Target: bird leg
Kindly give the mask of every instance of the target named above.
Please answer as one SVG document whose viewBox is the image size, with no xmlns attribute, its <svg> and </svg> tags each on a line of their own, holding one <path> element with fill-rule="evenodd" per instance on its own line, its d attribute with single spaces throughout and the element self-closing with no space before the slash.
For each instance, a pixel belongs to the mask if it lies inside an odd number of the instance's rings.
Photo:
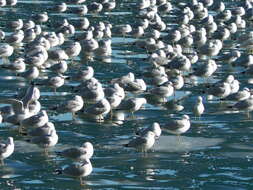
<svg viewBox="0 0 253 190">
<path fill-rule="evenodd" d="M 0 159 L 0 165 L 3 166 L 4 164 L 4 160 L 2 159 Z"/>
<path fill-rule="evenodd" d="M 82 177 L 80 177 L 80 185 L 83 186 L 85 185 L 84 180 L 83 182 Z"/>
</svg>

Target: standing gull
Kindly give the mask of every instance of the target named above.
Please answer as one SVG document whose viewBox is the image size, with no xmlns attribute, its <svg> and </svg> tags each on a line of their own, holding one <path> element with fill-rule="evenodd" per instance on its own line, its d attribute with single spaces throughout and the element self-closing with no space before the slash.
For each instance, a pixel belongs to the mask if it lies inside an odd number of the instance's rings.
<svg viewBox="0 0 253 190">
<path fill-rule="evenodd" d="M 1 165 L 4 165 L 4 159 L 10 156 L 14 151 L 14 142 L 13 137 L 8 137 L 7 142 L 5 143 L 0 143 L 0 157 Z"/>
</svg>

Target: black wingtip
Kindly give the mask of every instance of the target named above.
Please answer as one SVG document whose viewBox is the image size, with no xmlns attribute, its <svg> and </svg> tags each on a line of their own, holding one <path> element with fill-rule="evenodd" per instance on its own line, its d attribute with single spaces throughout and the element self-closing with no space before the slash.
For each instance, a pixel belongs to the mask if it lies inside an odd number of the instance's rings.
<svg viewBox="0 0 253 190">
<path fill-rule="evenodd" d="M 129 147 L 129 145 L 127 144 L 123 144 L 124 147 Z"/>
<path fill-rule="evenodd" d="M 59 175 L 63 173 L 61 169 L 56 169 L 53 173 L 57 175 Z"/>
</svg>

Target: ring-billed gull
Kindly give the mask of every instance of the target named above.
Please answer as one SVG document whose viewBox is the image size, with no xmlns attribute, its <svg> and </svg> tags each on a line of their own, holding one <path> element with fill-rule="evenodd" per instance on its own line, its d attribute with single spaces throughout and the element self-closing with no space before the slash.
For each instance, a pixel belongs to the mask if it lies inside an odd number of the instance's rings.
<svg viewBox="0 0 253 190">
<path fill-rule="evenodd" d="M 27 138 L 27 142 L 30 142 L 36 144 L 41 147 L 44 148 L 45 153 L 47 154 L 48 148 L 56 145 L 58 141 L 58 136 L 55 129 L 51 129 L 48 134 L 37 136 L 33 136 L 32 138 L 28 139 Z"/>
<path fill-rule="evenodd" d="M 73 119 L 75 117 L 75 113 L 82 109 L 84 104 L 84 102 L 81 96 L 77 95 L 76 95 L 72 98 L 74 99 L 71 99 L 61 104 L 55 106 L 53 109 L 55 108 L 57 111 L 62 112 L 71 112 L 72 116 Z"/>
<path fill-rule="evenodd" d="M 23 20 L 21 19 L 16 19 L 18 20 L 11 21 L 8 23 L 8 27 L 14 30 L 18 30 L 22 29 L 23 25 Z"/>
<path fill-rule="evenodd" d="M 151 131 L 149 131 L 143 136 L 138 136 L 129 141 L 128 143 L 123 146 L 127 147 L 131 147 L 137 149 L 139 151 L 143 152 L 147 152 L 147 150 L 151 149 L 153 146 L 155 142 L 155 133 Z"/>
<path fill-rule="evenodd" d="M 61 74 L 65 73 L 68 69 L 68 65 L 66 61 L 64 60 L 60 60 L 59 62 L 52 65 L 51 64 L 50 70 L 54 71 L 56 74 Z"/>
<path fill-rule="evenodd" d="M 128 111 L 132 113 L 132 114 L 137 111 L 141 109 L 141 107 L 147 103 L 147 100 L 144 98 L 130 98 L 126 100 L 123 100 L 119 106 L 118 105 L 117 109 L 122 110 Z"/>
<path fill-rule="evenodd" d="M 197 99 L 197 101 L 195 105 L 194 106 L 193 111 L 195 116 L 200 117 L 203 113 L 205 109 L 203 102 L 203 98 L 200 96 L 198 96 Z"/>
<path fill-rule="evenodd" d="M 91 66 L 87 66 L 87 67 L 81 69 L 75 74 L 73 74 L 72 79 L 78 81 L 83 81 L 90 80 L 94 75 L 94 70 Z"/>
<path fill-rule="evenodd" d="M 9 57 L 13 54 L 14 50 L 14 48 L 10 45 L 6 43 L 2 44 L 0 46 L 0 56 L 3 60 L 4 63 L 7 62 L 8 58 Z"/>
<path fill-rule="evenodd" d="M 1 165 L 4 165 L 4 159 L 10 156 L 14 151 L 14 142 L 13 137 L 8 137 L 7 142 L 5 143 L 0 143 L 0 159 Z"/>
<path fill-rule="evenodd" d="M 179 135 L 183 133 L 184 133 L 189 130 L 191 124 L 190 121 L 190 117 L 187 115 L 183 115 L 181 119 L 179 119 L 171 120 L 165 123 L 163 128 L 164 130 L 169 132 L 170 133 L 174 134 Z"/>
<path fill-rule="evenodd" d="M 47 122 L 46 124 L 41 127 L 35 128 L 30 128 L 27 133 L 30 136 L 43 136 L 49 134 L 49 133 L 51 130 L 55 130 L 55 127 L 53 123 L 51 122 Z"/>
<path fill-rule="evenodd" d="M 86 108 L 85 108 L 83 112 L 91 116 L 98 117 L 100 122 L 101 121 L 102 121 L 105 115 L 109 113 L 111 109 L 111 108 L 110 104 L 106 98 L 104 98 L 98 102 L 97 103 L 90 106 Z"/>
<path fill-rule="evenodd" d="M 3 68 L 11 71 L 16 73 L 16 74 L 24 72 L 26 68 L 26 65 L 23 58 L 17 58 L 14 62 L 7 64 L 2 64 L 0 67 L 1 68 Z"/>
<path fill-rule="evenodd" d="M 253 110 L 253 95 L 249 95 L 251 96 L 247 99 L 240 101 L 239 101 L 233 105 L 231 106 L 228 107 L 239 111 L 246 111 L 249 118 L 250 118 L 249 112 Z"/>
<path fill-rule="evenodd" d="M 86 176 L 90 175 L 93 169 L 92 165 L 89 159 L 87 159 L 79 163 L 73 163 L 62 169 L 58 169 L 54 172 L 57 174 L 64 174 L 68 176 L 75 177 L 79 177 L 80 179 L 80 184 L 83 185 L 84 185 L 84 183 L 82 179 L 82 177 L 86 177 Z"/>
<path fill-rule="evenodd" d="M 32 116 L 25 119 L 20 122 L 20 128 L 21 126 L 20 130 L 21 132 L 21 129 L 34 128 L 36 128 L 44 126 L 49 120 L 46 110 L 42 110 L 41 112 L 37 114 Z"/>
<path fill-rule="evenodd" d="M 242 90 L 235 93 L 233 93 L 221 100 L 234 101 L 240 101 L 245 100 L 249 98 L 251 94 L 250 89 L 246 87 L 245 86 Z"/>
<path fill-rule="evenodd" d="M 4 100 L 0 100 L 0 103 L 9 104 L 11 104 L 12 109 L 14 113 L 10 115 L 9 115 L 5 118 L 5 122 L 14 124 L 15 125 L 19 124 L 21 121 L 31 116 L 31 114 L 27 106 L 24 106 L 23 102 L 19 100 L 15 99 L 2 99 Z"/>
<path fill-rule="evenodd" d="M 81 147 L 75 147 L 66 149 L 60 152 L 55 152 L 58 154 L 64 157 L 79 161 L 82 161 L 86 159 L 90 159 L 92 156 L 94 151 L 93 146 L 90 142 L 84 142 Z"/>
<path fill-rule="evenodd" d="M 160 136 L 162 132 L 161 128 L 160 127 L 159 123 L 155 122 L 153 123 L 151 123 L 153 124 L 145 128 L 137 128 L 136 133 L 135 131 L 136 135 L 143 136 L 149 131 L 153 131 L 151 132 L 155 133 L 155 136 L 157 140 Z"/>
<path fill-rule="evenodd" d="M 168 97 L 172 96 L 174 92 L 174 88 L 172 82 L 168 81 L 170 82 L 165 82 L 167 83 L 160 85 L 162 86 L 155 87 L 149 90 L 149 91 L 152 95 L 164 97 Z"/>
</svg>

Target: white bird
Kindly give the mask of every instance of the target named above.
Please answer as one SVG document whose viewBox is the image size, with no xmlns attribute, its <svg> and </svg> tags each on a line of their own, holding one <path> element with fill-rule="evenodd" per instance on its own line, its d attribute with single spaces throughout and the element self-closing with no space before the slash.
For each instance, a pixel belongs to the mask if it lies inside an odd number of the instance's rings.
<svg viewBox="0 0 253 190">
<path fill-rule="evenodd" d="M 155 142 L 155 133 L 151 131 L 149 131 L 143 136 L 138 136 L 129 141 L 128 143 L 123 146 L 127 147 L 131 147 L 137 149 L 139 151 L 143 152 L 147 152 L 147 150 L 151 149 L 153 146 Z"/>
<path fill-rule="evenodd" d="M 4 165 L 4 159 L 10 156 L 14 151 L 14 142 L 13 137 L 8 137 L 7 142 L 5 143 L 0 143 L 0 157 L 1 165 Z"/>
<path fill-rule="evenodd" d="M 34 115 L 25 119 L 20 122 L 20 128 L 21 126 L 20 130 L 21 132 L 21 129 L 36 128 L 44 126 L 49 120 L 47 113 L 45 110 L 42 110 L 41 112 L 36 115 Z"/>
<path fill-rule="evenodd" d="M 66 149 L 60 152 L 55 152 L 58 154 L 64 157 L 79 161 L 84 161 L 82 160 L 90 159 L 92 156 L 94 152 L 93 145 L 89 142 L 84 142 L 81 147 L 75 147 Z"/>
<path fill-rule="evenodd" d="M 80 179 L 80 184 L 83 185 L 84 185 L 83 180 L 82 182 L 82 177 L 86 177 L 86 176 L 90 175 L 93 169 L 92 165 L 89 159 L 87 159 L 79 163 L 74 163 L 68 166 L 63 169 L 58 169 L 54 172 L 57 174 L 64 174 L 68 176 L 75 177 L 81 178 Z"/>
<path fill-rule="evenodd" d="M 53 123 L 51 122 L 47 122 L 46 124 L 41 127 L 35 128 L 33 128 L 29 129 L 27 134 L 30 136 L 43 136 L 49 134 L 51 130 L 55 130 L 55 127 Z"/>
<path fill-rule="evenodd" d="M 130 98 L 126 100 L 123 100 L 119 106 L 118 105 L 117 109 L 122 110 L 128 111 L 132 113 L 132 114 L 137 111 L 141 109 L 141 107 L 147 103 L 147 100 L 144 98 Z"/>
<path fill-rule="evenodd" d="M 172 96 L 174 92 L 174 88 L 172 83 L 170 82 L 165 82 L 167 83 L 160 85 L 162 86 L 155 87 L 149 90 L 149 91 L 152 95 L 164 97 L 166 98 Z"/>
<path fill-rule="evenodd" d="M 55 109 L 60 112 L 70 112 L 72 113 L 72 117 L 74 117 L 76 112 L 77 112 L 83 108 L 84 102 L 81 96 L 77 95 L 75 95 L 73 99 L 67 101 L 59 105 L 57 105 L 52 109 Z"/>
<path fill-rule="evenodd" d="M 15 125 L 20 124 L 21 121 L 31 116 L 31 114 L 28 107 L 24 105 L 22 101 L 15 99 L 2 99 L 4 100 L 0 100 L 0 103 L 9 104 L 11 104 L 12 109 L 14 113 L 10 115 L 5 118 L 5 122 L 14 124 Z"/>
<path fill-rule="evenodd" d="M 90 66 L 89 66 L 85 67 L 86 68 L 80 70 L 75 74 L 72 76 L 72 79 L 78 81 L 83 81 L 90 80 L 94 75 L 94 69 Z"/>
<path fill-rule="evenodd" d="M 191 123 L 190 124 L 190 119 L 188 115 L 183 115 L 181 119 L 171 120 L 164 124 L 164 130 L 169 132 L 170 133 L 174 134 L 179 135 L 183 133 L 184 133 L 189 130 Z"/>
<path fill-rule="evenodd" d="M 0 56 L 3 60 L 3 62 L 7 62 L 8 58 L 9 57 L 13 54 L 14 50 L 14 48 L 10 45 L 6 43 L 2 44 L 0 46 Z"/>
<path fill-rule="evenodd" d="M 193 111 L 195 116 L 200 117 L 203 113 L 205 109 L 203 102 L 203 98 L 200 96 L 198 96 L 197 99 L 197 101 L 195 105 L 194 106 Z"/>
<path fill-rule="evenodd" d="M 48 148 L 56 145 L 58 141 L 58 136 L 56 132 L 56 130 L 52 129 L 51 129 L 48 134 L 45 135 L 35 136 L 30 139 L 26 140 L 29 142 L 36 144 L 41 147 L 45 149 L 45 151 L 46 153 Z"/>
<path fill-rule="evenodd" d="M 137 128 L 136 133 L 135 131 L 136 135 L 141 136 L 145 136 L 143 135 L 147 134 L 148 131 L 153 131 L 151 132 L 155 133 L 155 136 L 157 140 L 160 136 L 162 132 L 161 128 L 160 127 L 159 123 L 155 122 L 153 124 L 145 128 Z"/>
<path fill-rule="evenodd" d="M 103 117 L 110 112 L 111 108 L 110 104 L 106 98 L 104 98 L 98 102 L 97 103 L 90 106 L 85 109 L 84 108 L 84 113 L 88 113 L 86 114 L 93 116 L 97 116 L 101 122 L 102 119 L 103 121 Z"/>
<path fill-rule="evenodd" d="M 245 100 L 249 98 L 251 94 L 250 89 L 246 87 L 244 87 L 243 90 L 239 91 L 235 93 L 233 93 L 221 100 L 232 101 L 240 101 Z"/>
<path fill-rule="evenodd" d="M 251 95 L 248 99 L 240 101 L 239 101 L 233 105 L 228 107 L 239 111 L 246 111 L 248 115 L 249 118 L 249 112 L 253 110 L 253 95 Z"/>
<path fill-rule="evenodd" d="M 26 70 L 25 72 L 17 74 L 17 76 L 23 77 L 25 79 L 29 81 L 31 81 L 39 77 L 39 74 L 40 72 L 37 67 L 33 66 L 32 67 Z"/>
</svg>

